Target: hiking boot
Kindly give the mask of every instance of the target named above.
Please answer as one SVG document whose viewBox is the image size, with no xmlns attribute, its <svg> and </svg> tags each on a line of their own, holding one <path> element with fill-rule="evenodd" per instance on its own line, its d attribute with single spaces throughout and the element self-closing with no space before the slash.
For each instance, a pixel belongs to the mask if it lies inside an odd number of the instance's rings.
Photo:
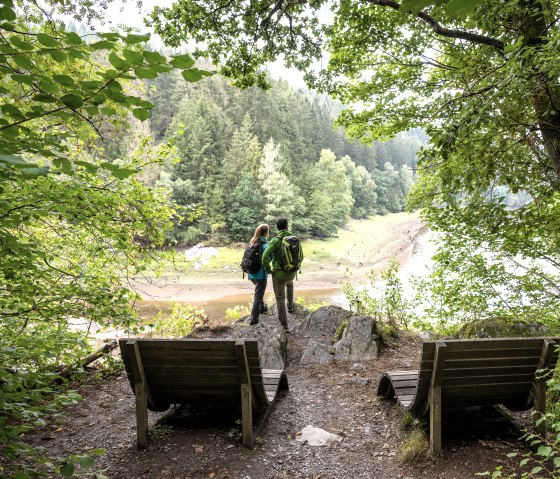
<svg viewBox="0 0 560 479">
<path fill-rule="evenodd" d="M 251 319 L 249 323 L 249 325 L 257 325 L 259 323 L 258 319 L 256 320 Z"/>
<path fill-rule="evenodd" d="M 268 309 L 268 305 L 264 304 L 265 305 L 261 308 L 260 313 L 261 314 L 265 314 L 267 313 L 269 308 Z"/>
<path fill-rule="evenodd" d="M 292 306 L 287 306 L 287 312 L 292 313 L 294 312 L 294 305 L 290 305 Z"/>
</svg>

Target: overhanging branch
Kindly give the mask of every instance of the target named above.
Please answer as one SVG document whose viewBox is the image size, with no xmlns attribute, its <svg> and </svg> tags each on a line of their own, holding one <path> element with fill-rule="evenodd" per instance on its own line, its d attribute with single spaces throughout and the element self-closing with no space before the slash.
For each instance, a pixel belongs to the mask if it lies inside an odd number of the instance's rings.
<svg viewBox="0 0 560 479">
<path fill-rule="evenodd" d="M 450 29 L 444 27 L 433 17 L 421 11 L 422 12 L 417 13 L 416 17 L 429 24 L 434 32 L 439 35 L 450 38 L 462 39 L 474 43 L 488 45 L 493 47 L 502 52 L 504 48 L 503 42 L 497 39 L 487 36 L 462 30 Z M 365 0 L 369 3 L 380 6 L 391 8 L 395 10 L 399 10 L 401 5 L 393 0 Z"/>
</svg>

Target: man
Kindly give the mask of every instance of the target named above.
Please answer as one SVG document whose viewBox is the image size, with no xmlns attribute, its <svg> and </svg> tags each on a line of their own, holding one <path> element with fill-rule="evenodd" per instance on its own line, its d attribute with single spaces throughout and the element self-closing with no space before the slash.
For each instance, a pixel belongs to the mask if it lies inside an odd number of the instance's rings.
<svg viewBox="0 0 560 479">
<path fill-rule="evenodd" d="M 279 218 L 276 223 L 278 235 L 269 242 L 268 246 L 263 255 L 262 260 L 263 266 L 266 272 L 272 275 L 273 288 L 276 300 L 279 320 L 284 329 L 288 331 L 287 312 L 292 313 L 294 308 L 293 293 L 293 280 L 296 275 L 296 271 L 292 272 L 284 271 L 280 264 L 280 253 L 282 238 L 288 236 L 292 236 L 292 234 L 288 229 L 288 220 L 285 218 Z M 287 301 L 287 311 L 286 310 L 286 299 Z"/>
</svg>

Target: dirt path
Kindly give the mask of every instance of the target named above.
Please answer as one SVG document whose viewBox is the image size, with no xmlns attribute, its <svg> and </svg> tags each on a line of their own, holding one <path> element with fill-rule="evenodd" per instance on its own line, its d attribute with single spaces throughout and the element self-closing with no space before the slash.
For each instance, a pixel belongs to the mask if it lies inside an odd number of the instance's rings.
<svg viewBox="0 0 560 479">
<path fill-rule="evenodd" d="M 133 393 L 123 374 L 84 388 L 85 401 L 69 409 L 67 418 L 53 418 L 53 425 L 27 438 L 48 448 L 52 455 L 64 456 L 75 450 L 102 447 L 108 452 L 97 461 L 106 476 L 112 479 L 207 479 L 418 479 L 422 478 L 471 479 L 478 472 L 489 470 L 508 461 L 506 455 L 518 441 L 510 433 L 488 436 L 468 433 L 461 437 L 454 437 L 444 430 L 444 450 L 441 456 L 424 458 L 413 464 L 403 464 L 399 459 L 406 434 L 399 425 L 400 412 L 392 401 L 378 400 L 375 395 L 379 378 L 385 370 L 414 368 L 420 352 L 420 343 L 414 336 L 404 335 L 382 349 L 379 359 L 363 363 L 367 369 L 360 375 L 371 381 L 366 385 L 352 383 L 351 363 L 305 367 L 298 363 L 307 339 L 290 336 L 288 368 L 290 391 L 278 400 L 260 434 L 260 446 L 253 450 L 246 450 L 230 437 L 237 427 L 233 418 L 219 421 L 214 414 L 186 420 L 183 424 L 152 429 L 152 437 L 146 450 L 138 452 L 135 446 L 135 422 Z M 314 447 L 301 444 L 295 440 L 297 433 L 308 425 L 313 425 L 341 435 L 344 439 L 341 444 L 328 447 Z M 149 419 L 152 425 L 159 416 L 153 413 Z"/>
</svg>

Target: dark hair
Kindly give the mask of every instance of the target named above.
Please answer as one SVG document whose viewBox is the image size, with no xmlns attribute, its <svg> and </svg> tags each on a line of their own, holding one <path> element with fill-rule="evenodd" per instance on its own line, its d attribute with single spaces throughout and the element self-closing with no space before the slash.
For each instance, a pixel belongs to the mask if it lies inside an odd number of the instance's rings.
<svg viewBox="0 0 560 479">
<path fill-rule="evenodd" d="M 277 220 L 276 225 L 278 230 L 286 230 L 288 227 L 288 220 L 285 218 L 281 218 Z"/>
</svg>

